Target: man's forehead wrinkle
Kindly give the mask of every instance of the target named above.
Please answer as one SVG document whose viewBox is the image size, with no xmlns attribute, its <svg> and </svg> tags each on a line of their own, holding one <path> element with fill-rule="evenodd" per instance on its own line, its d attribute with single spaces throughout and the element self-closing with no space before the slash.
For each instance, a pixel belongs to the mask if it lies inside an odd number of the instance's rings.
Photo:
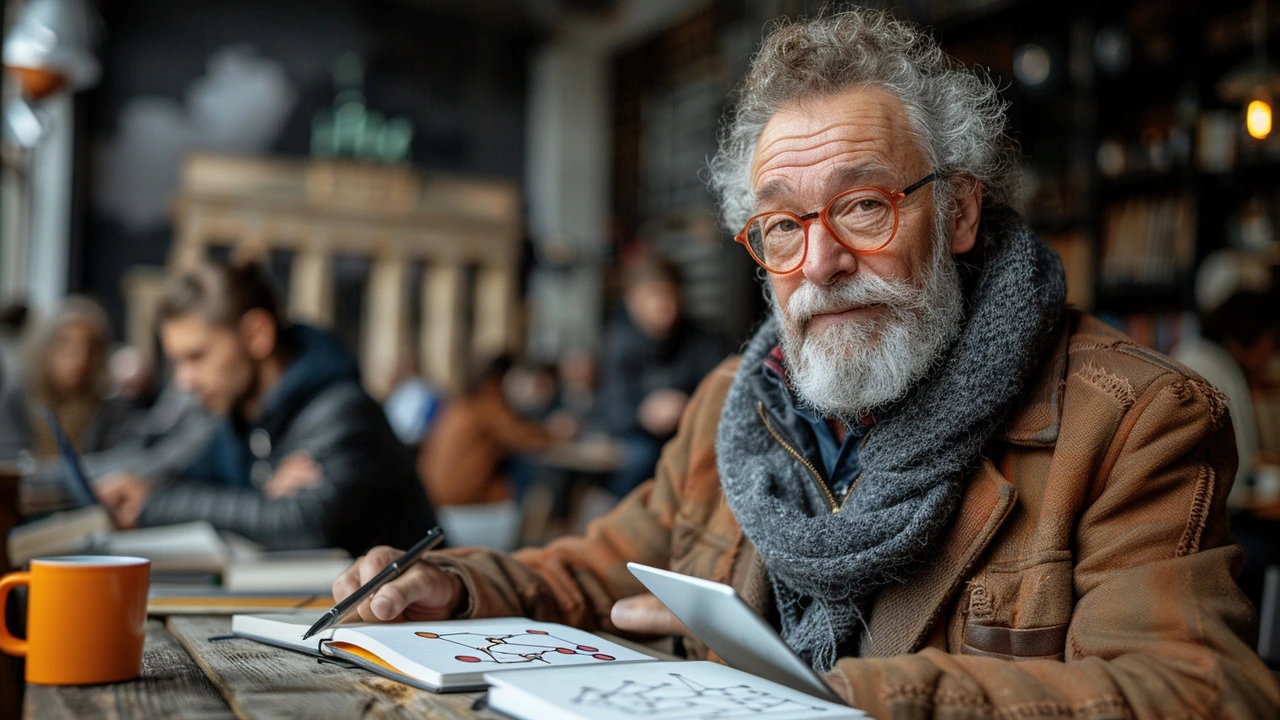
<svg viewBox="0 0 1280 720">
<path fill-rule="evenodd" d="M 879 154 L 886 154 L 890 151 L 886 140 L 878 138 L 858 139 L 840 138 L 827 141 L 818 145 L 802 148 L 785 148 L 766 156 L 760 156 L 756 169 L 757 175 L 773 170 L 814 165 L 823 160 L 845 154 L 871 152 Z"/>
<path fill-rule="evenodd" d="M 859 122 L 841 121 L 811 134 L 788 135 L 767 139 L 764 144 L 757 147 L 755 157 L 757 167 L 767 163 L 768 159 L 790 154 L 814 151 L 834 143 L 850 143 L 855 144 L 882 143 L 888 146 L 892 145 L 893 132 L 891 123 L 868 120 Z M 855 128 L 855 132 L 835 132 L 846 128 Z"/>
<path fill-rule="evenodd" d="M 774 145 L 780 142 L 791 140 L 803 140 L 816 137 L 841 126 L 857 124 L 850 121 L 842 120 L 831 123 L 810 133 L 804 133 L 785 135 L 772 139 L 765 145 L 757 148 L 757 155 L 765 153 Z"/>
</svg>

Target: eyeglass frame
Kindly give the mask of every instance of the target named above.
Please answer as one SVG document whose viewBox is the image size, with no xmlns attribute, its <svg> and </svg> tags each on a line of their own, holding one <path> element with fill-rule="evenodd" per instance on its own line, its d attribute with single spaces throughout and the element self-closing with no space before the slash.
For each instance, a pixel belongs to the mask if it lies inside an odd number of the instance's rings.
<svg viewBox="0 0 1280 720">
<path fill-rule="evenodd" d="M 930 183 L 939 180 L 939 173 L 935 171 L 900 191 L 892 192 L 876 186 L 865 186 L 849 189 L 834 196 L 818 211 L 800 215 L 784 210 L 770 211 L 756 214 L 749 218 L 740 232 L 734 237 L 734 241 L 742 245 L 756 262 L 768 272 L 780 275 L 793 273 L 801 269 L 806 261 L 809 248 L 809 228 L 815 220 L 820 220 L 823 226 L 840 245 L 855 254 L 864 255 L 878 253 L 886 247 L 895 239 L 900 221 L 899 203 L 912 193 Z M 887 239 L 878 247 L 868 250 L 859 250 L 848 245 L 832 227 L 828 217 L 831 206 L 839 200 L 852 194 L 868 190 L 877 192 L 887 199 L 894 212 L 893 228 Z M 747 238 L 752 224 L 760 218 L 775 215 L 786 215 L 795 219 L 802 227 L 804 235 L 804 250 L 794 268 L 784 271 L 774 270 L 755 254 Z"/>
</svg>

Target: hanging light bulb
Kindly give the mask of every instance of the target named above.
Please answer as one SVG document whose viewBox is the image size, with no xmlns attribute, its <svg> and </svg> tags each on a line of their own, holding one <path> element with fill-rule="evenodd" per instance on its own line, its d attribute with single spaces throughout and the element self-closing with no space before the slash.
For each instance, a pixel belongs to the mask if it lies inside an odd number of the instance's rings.
<svg viewBox="0 0 1280 720">
<path fill-rule="evenodd" d="M 1272 107 L 1269 94 L 1264 88 L 1259 88 L 1255 93 L 1252 100 L 1248 103 L 1245 114 L 1246 128 L 1250 136 L 1259 141 L 1268 137 L 1272 129 Z"/>
</svg>

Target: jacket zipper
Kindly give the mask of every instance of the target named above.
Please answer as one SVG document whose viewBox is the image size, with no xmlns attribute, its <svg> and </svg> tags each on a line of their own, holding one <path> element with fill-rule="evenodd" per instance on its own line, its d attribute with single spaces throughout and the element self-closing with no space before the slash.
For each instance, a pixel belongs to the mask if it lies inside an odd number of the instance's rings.
<svg viewBox="0 0 1280 720">
<path fill-rule="evenodd" d="M 774 429 L 767 417 L 762 402 L 758 402 L 757 410 L 767 430 L 781 446 L 808 469 L 814 480 L 821 489 L 828 501 L 833 514 L 840 512 L 843 506 L 843 502 L 838 503 L 826 483 L 813 465 L 778 434 Z M 845 502 L 860 478 L 860 474 L 844 497 Z"/>
</svg>

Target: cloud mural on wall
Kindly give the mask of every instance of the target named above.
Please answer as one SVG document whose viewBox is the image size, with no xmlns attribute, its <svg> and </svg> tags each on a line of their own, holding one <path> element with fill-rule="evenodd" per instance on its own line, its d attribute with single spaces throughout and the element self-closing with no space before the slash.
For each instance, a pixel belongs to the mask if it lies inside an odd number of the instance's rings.
<svg viewBox="0 0 1280 720">
<path fill-rule="evenodd" d="M 259 154 L 265 152 L 279 135 L 299 95 L 279 62 L 261 56 L 251 46 L 235 45 L 218 49 L 209 56 L 206 74 L 196 79 L 186 90 L 184 102 L 157 96 L 142 97 L 129 101 L 120 113 L 117 133 L 99 148 L 94 193 L 100 212 L 134 232 L 150 231 L 169 222 L 172 195 L 177 187 L 182 159 L 187 153 L 196 150 L 241 154 Z"/>
</svg>

